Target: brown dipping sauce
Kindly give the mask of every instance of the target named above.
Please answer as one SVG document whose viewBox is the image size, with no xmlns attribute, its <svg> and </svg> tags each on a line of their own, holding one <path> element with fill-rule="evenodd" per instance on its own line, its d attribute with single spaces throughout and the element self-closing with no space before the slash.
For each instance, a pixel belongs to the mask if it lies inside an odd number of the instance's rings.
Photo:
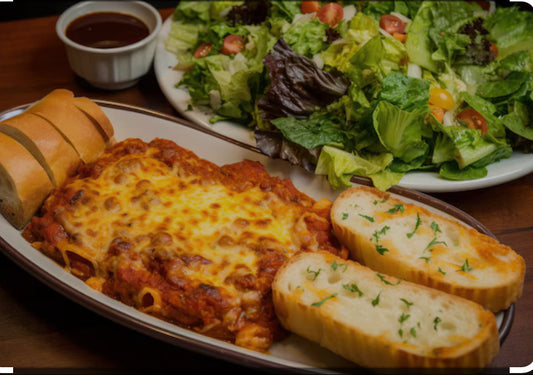
<svg viewBox="0 0 533 375">
<path fill-rule="evenodd" d="M 66 31 L 66 36 L 71 40 L 77 43 L 88 47 L 105 49 L 114 48 L 125 46 L 138 42 L 148 36 L 150 32 L 147 26 L 139 19 L 133 16 L 127 14 L 115 12 L 94 12 L 77 18 L 68 25 Z"/>
</svg>

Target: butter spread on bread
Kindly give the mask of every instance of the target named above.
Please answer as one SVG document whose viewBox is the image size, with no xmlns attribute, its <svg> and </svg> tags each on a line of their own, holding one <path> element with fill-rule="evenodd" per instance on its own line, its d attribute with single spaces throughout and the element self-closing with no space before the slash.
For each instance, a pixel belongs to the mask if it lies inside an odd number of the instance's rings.
<svg viewBox="0 0 533 375">
<path fill-rule="evenodd" d="M 476 303 L 438 290 L 379 273 L 353 261 L 343 259 L 324 252 L 301 252 L 287 261 L 277 273 L 273 283 L 273 300 L 277 316 L 286 329 L 317 343 L 362 366 L 374 368 L 437 367 L 457 367 L 482 368 L 489 364 L 499 349 L 497 325 L 493 314 Z"/>
<path fill-rule="evenodd" d="M 524 280 L 525 264 L 523 258 L 507 246 L 490 237 L 451 219 L 414 204 L 404 202 L 387 193 L 368 187 L 355 187 L 345 191 L 337 198 L 332 207 L 331 215 L 334 232 L 341 242 L 350 250 L 352 258 L 377 271 L 435 288 L 473 300 L 494 312 L 507 308 L 521 295 Z"/>
</svg>

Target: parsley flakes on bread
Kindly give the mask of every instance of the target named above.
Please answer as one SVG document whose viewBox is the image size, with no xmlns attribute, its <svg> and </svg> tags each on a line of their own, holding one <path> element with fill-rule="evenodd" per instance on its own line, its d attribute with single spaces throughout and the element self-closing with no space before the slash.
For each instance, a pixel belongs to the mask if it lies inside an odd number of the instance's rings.
<svg viewBox="0 0 533 375">
<path fill-rule="evenodd" d="M 460 223 L 414 204 L 401 201 L 384 192 L 368 187 L 354 187 L 343 192 L 334 202 L 331 212 L 332 223 L 334 232 L 339 239 L 351 251 L 351 258 L 377 271 L 431 287 L 475 301 L 493 312 L 508 308 L 522 293 L 525 271 L 525 260 L 511 249 L 492 238 Z"/>
<path fill-rule="evenodd" d="M 302 252 L 289 259 L 277 273 L 273 283 L 273 299 L 277 315 L 284 327 L 362 366 L 373 368 L 432 368 L 449 367 L 482 368 L 489 364 L 500 348 L 496 321 L 493 314 L 472 301 L 417 284 L 381 274 L 354 261 L 346 260 L 325 252 Z"/>
</svg>

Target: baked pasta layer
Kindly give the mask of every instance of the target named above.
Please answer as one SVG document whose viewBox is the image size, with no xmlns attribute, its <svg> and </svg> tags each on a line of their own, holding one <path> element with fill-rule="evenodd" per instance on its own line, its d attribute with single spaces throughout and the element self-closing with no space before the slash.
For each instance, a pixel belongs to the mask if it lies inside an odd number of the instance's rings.
<svg viewBox="0 0 533 375">
<path fill-rule="evenodd" d="M 300 251 L 326 250 L 346 258 L 348 253 L 333 238 L 329 216 L 331 202 L 326 200 L 315 201 L 295 188 L 291 181 L 270 176 L 260 163 L 248 160 L 220 167 L 167 140 L 156 139 L 149 143 L 136 139 L 128 139 L 110 148 L 99 160 L 79 168 L 78 175 L 59 188 L 46 200 L 39 217 L 35 216 L 23 234 L 33 246 L 52 258 L 93 288 L 140 310 L 205 334 L 256 350 L 265 351 L 283 332 L 274 313 L 271 296 L 271 284 L 276 271 L 289 257 Z"/>
</svg>

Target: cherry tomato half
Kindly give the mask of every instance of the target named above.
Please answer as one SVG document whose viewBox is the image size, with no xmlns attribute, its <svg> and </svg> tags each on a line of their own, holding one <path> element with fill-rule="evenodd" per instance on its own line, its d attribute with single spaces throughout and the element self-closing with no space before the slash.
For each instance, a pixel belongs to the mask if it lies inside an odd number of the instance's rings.
<svg viewBox="0 0 533 375">
<path fill-rule="evenodd" d="M 194 57 L 197 58 L 205 57 L 212 49 L 212 44 L 210 43 L 206 43 L 204 42 L 198 47 L 194 53 Z"/>
<path fill-rule="evenodd" d="M 392 36 L 396 39 L 402 43 L 405 43 L 407 40 L 407 35 L 402 33 L 393 33 Z"/>
<path fill-rule="evenodd" d="M 393 15 L 387 14 L 385 14 L 381 16 L 380 21 L 380 27 L 388 33 L 391 34 L 398 33 L 402 34 L 405 32 L 405 28 L 406 24 L 399 18 Z"/>
<path fill-rule="evenodd" d="M 462 111 L 457 115 L 458 120 L 466 124 L 469 129 L 477 129 L 481 130 L 481 133 L 484 134 L 487 132 L 487 125 L 486 121 L 483 116 L 473 109 L 469 108 Z"/>
<path fill-rule="evenodd" d="M 244 39 L 242 36 L 235 34 L 230 34 L 224 38 L 223 46 L 219 52 L 225 55 L 231 55 L 236 54 L 243 50 L 244 48 Z"/>
<path fill-rule="evenodd" d="M 434 106 L 442 108 L 448 110 L 455 108 L 455 102 L 453 97 L 447 90 L 439 88 L 430 88 L 429 92 L 430 96 L 428 102 L 430 106 Z"/>
<path fill-rule="evenodd" d="M 432 107 L 434 108 L 430 108 L 430 113 L 441 123 L 443 122 L 444 114 L 445 112 L 443 108 L 437 107 Z"/>
<path fill-rule="evenodd" d="M 490 52 L 492 52 L 495 58 L 498 56 L 498 48 L 496 44 L 492 42 L 490 42 L 490 46 L 489 48 Z"/>
<path fill-rule="evenodd" d="M 344 15 L 344 10 L 342 6 L 336 3 L 328 3 L 323 6 L 318 10 L 317 15 L 320 21 L 326 23 L 330 25 L 330 27 L 334 27 L 343 19 Z"/>
<path fill-rule="evenodd" d="M 302 1 L 300 8 L 301 12 L 304 14 L 314 13 L 318 11 L 320 8 L 320 2 L 318 1 Z"/>
</svg>

